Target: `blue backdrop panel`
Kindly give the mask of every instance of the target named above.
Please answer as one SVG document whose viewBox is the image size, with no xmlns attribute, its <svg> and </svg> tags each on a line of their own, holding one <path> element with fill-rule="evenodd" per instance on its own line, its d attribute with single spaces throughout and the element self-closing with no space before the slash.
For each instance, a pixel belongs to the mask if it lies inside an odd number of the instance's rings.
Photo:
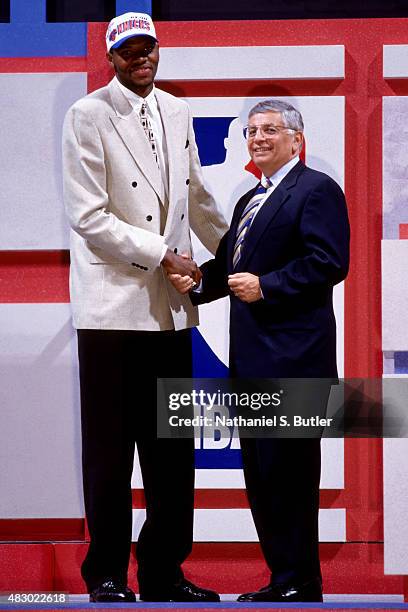
<svg viewBox="0 0 408 612">
<path fill-rule="evenodd" d="M 0 24 L 0 57 L 47 57 L 82 56 L 86 55 L 86 48 L 87 28 L 85 23 L 46 23 L 46 0 L 11 0 L 10 11 L 10 24 Z"/>
<path fill-rule="evenodd" d="M 46 23 L 46 0 L 11 0 L 10 7 L 10 23 L 0 23 L 0 57 L 66 57 L 85 56 L 87 52 L 87 23 Z M 119 14 L 129 11 L 137 11 L 151 13 L 151 0 L 117 0 L 115 13 Z"/>
</svg>

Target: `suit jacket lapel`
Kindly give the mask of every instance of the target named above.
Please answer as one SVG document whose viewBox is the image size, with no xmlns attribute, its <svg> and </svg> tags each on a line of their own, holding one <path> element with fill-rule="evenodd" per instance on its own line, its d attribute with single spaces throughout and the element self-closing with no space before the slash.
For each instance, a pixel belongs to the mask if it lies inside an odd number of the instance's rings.
<svg viewBox="0 0 408 612">
<path fill-rule="evenodd" d="M 291 196 L 291 189 L 296 185 L 298 178 L 304 167 L 303 163 L 299 162 L 284 178 L 264 203 L 255 218 L 249 230 L 245 239 L 240 260 L 236 270 L 244 270 L 256 248 L 257 244 L 266 230 L 270 225 L 281 207 L 288 201 Z"/>
<path fill-rule="evenodd" d="M 166 222 L 164 233 L 165 237 L 168 229 L 172 227 L 173 216 L 175 212 L 175 206 L 170 206 L 170 202 L 177 202 L 177 186 L 180 180 L 180 141 L 182 140 L 180 122 L 180 115 L 175 105 L 163 92 L 156 88 L 156 98 L 162 120 L 167 150 L 168 176 L 169 181 L 168 192 L 168 206 Z"/>
<path fill-rule="evenodd" d="M 180 170 L 179 158 L 180 158 L 182 137 L 180 137 L 180 133 L 177 108 L 171 102 L 168 98 L 164 99 L 163 93 L 156 87 L 155 93 L 163 125 L 167 149 L 169 190 L 168 193 L 168 199 L 169 203 L 175 200 L 173 197 Z M 169 207 L 166 224 L 168 227 L 171 222 L 171 216 L 173 212 L 173 207 Z"/>
<path fill-rule="evenodd" d="M 153 155 L 150 144 L 147 138 L 142 126 L 129 102 L 116 84 L 115 79 L 108 85 L 114 111 L 110 118 L 116 130 L 137 164 L 141 171 L 146 177 L 157 194 L 162 204 L 165 202 L 165 192 L 161 174 Z"/>
</svg>

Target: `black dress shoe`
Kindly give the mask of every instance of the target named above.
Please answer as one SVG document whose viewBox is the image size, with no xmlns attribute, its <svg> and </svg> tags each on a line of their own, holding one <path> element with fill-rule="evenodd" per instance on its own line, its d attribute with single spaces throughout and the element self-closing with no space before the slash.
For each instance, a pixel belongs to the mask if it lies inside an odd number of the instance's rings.
<svg viewBox="0 0 408 612">
<path fill-rule="evenodd" d="M 89 598 L 90 602 L 119 602 L 123 603 L 130 602 L 136 602 L 135 593 L 124 584 L 120 582 L 112 580 L 107 580 L 91 591 Z"/>
<path fill-rule="evenodd" d="M 164 591 L 159 584 L 154 590 L 146 591 L 141 589 L 140 594 L 140 600 L 144 601 L 159 602 L 220 602 L 220 597 L 216 592 L 209 590 L 203 589 L 197 586 L 185 579 L 182 580 Z"/>
<path fill-rule="evenodd" d="M 299 602 L 323 602 L 321 580 L 317 578 L 299 585 L 291 584 L 272 584 L 262 588 L 258 591 L 240 595 L 237 601 L 242 602 L 278 602 L 282 603 Z"/>
</svg>

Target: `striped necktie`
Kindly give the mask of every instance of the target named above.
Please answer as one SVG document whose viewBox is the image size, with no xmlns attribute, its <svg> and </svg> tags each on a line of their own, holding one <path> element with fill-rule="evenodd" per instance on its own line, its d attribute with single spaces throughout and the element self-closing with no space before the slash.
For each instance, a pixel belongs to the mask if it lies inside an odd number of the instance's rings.
<svg viewBox="0 0 408 612">
<path fill-rule="evenodd" d="M 157 150 L 156 144 L 153 131 L 151 125 L 148 115 L 147 108 L 147 103 L 143 102 L 140 110 L 139 117 L 143 128 L 151 146 L 153 154 L 155 158 L 157 165 L 159 165 Z"/>
<path fill-rule="evenodd" d="M 272 187 L 272 183 L 269 178 L 263 176 L 261 183 L 256 190 L 253 196 L 245 207 L 239 220 L 233 254 L 233 268 L 235 269 L 240 259 L 244 241 L 248 231 L 268 188 Z"/>
</svg>

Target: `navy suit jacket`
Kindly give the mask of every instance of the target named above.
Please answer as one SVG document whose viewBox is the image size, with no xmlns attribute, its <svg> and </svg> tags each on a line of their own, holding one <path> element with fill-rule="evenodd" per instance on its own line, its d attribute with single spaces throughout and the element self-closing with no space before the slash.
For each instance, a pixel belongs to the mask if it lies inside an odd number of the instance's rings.
<svg viewBox="0 0 408 612">
<path fill-rule="evenodd" d="M 347 276 L 349 261 L 349 224 L 344 194 L 336 182 L 327 175 L 309 168 L 300 161 L 285 177 L 259 210 L 247 234 L 238 266 L 233 271 L 232 258 L 237 226 L 242 212 L 256 188 L 249 191 L 239 200 L 235 208 L 230 228 L 221 241 L 215 257 L 201 266 L 203 277 L 203 292 L 192 296 L 193 303 L 205 303 L 229 294 L 231 303 L 230 322 L 230 371 L 232 376 L 249 377 L 336 377 L 336 325 L 332 302 L 332 287 Z M 228 289 L 228 275 L 235 272 L 249 272 L 259 276 L 264 299 L 248 304 L 235 297 Z"/>
</svg>

